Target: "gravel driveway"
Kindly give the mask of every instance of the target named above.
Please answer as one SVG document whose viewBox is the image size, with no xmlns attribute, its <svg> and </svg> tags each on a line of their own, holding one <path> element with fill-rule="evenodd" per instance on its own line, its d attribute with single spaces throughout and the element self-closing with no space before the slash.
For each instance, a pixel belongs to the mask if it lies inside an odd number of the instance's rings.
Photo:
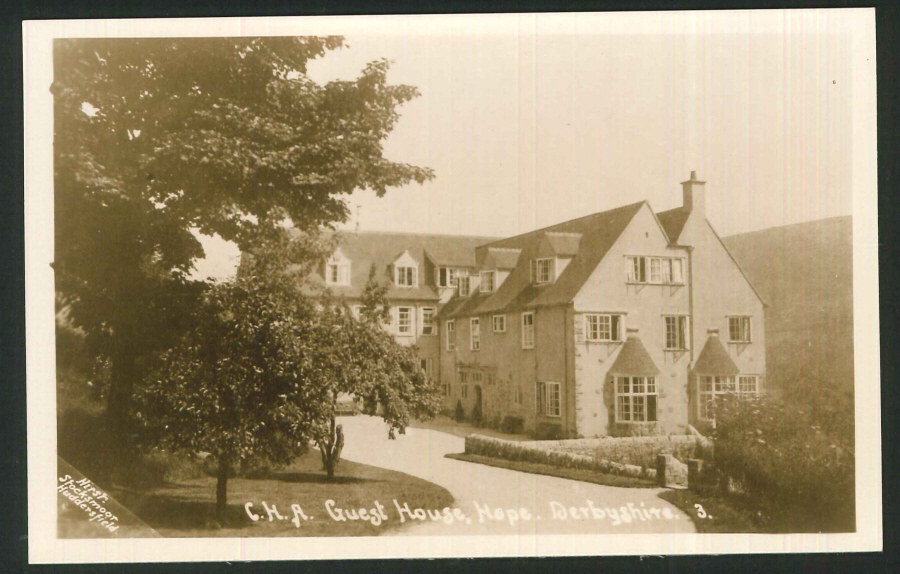
<svg viewBox="0 0 900 574">
<path fill-rule="evenodd" d="M 402 515 L 411 525 L 398 531 L 398 535 L 501 534 L 679 533 L 695 531 L 690 518 L 675 507 L 657 497 L 660 489 L 610 487 L 548 476 L 537 475 L 445 458 L 444 454 L 464 452 L 464 439 L 436 430 L 410 428 L 405 435 L 398 435 L 396 440 L 388 440 L 386 426 L 381 419 L 365 416 L 341 417 L 346 437 L 343 458 L 420 477 L 446 488 L 454 497 L 457 510 L 446 513 L 435 520 L 413 508 L 405 509 L 403 500 L 381 502 L 388 508 L 392 521 Z"/>
</svg>

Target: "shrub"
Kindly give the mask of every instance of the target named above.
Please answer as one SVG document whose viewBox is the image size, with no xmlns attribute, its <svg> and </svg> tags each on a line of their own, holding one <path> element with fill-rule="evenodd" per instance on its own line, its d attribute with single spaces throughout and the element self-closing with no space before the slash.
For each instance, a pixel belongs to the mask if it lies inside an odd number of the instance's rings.
<svg viewBox="0 0 900 574">
<path fill-rule="evenodd" d="M 454 418 L 457 422 L 461 422 L 465 421 L 465 412 L 461 402 L 462 401 L 458 399 L 454 414 Z"/>
<path fill-rule="evenodd" d="M 512 434 L 521 434 L 524 429 L 524 421 L 522 417 L 516 416 L 506 416 L 503 420 L 500 426 L 501 432 Z"/>
<path fill-rule="evenodd" d="M 549 423 L 544 422 L 537 425 L 534 435 L 537 440 L 559 440 L 565 438 L 561 424 Z"/>
<path fill-rule="evenodd" d="M 830 414 L 830 424 L 815 424 L 809 413 L 794 405 L 786 406 L 769 397 L 763 396 L 752 400 L 729 397 L 717 400 L 714 461 L 718 470 L 732 485 L 724 491 L 736 490 L 738 495 L 757 506 L 764 521 L 777 530 L 804 531 L 849 531 L 855 529 L 855 459 L 852 426 L 846 423 L 846 417 L 852 417 L 852 411 L 836 410 Z"/>
</svg>

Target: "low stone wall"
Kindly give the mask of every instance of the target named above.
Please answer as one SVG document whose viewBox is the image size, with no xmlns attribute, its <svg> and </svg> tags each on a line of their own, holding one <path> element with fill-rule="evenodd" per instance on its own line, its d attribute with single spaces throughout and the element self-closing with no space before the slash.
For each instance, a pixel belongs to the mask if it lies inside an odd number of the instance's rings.
<svg viewBox="0 0 900 574">
<path fill-rule="evenodd" d="M 656 468 L 624 464 L 608 460 L 599 459 L 595 456 L 582 454 L 561 448 L 566 443 L 586 441 L 593 439 L 578 439 L 574 441 L 534 441 L 522 442 L 510 441 L 478 435 L 468 435 L 465 440 L 465 453 L 515 461 L 541 463 L 563 468 L 568 468 L 654 480 L 656 479 Z"/>
</svg>

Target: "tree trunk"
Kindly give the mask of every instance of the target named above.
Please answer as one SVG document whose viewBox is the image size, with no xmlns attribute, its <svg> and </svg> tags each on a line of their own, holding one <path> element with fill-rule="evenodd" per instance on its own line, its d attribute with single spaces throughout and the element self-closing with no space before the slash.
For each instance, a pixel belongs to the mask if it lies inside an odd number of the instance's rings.
<svg viewBox="0 0 900 574">
<path fill-rule="evenodd" d="M 322 455 L 323 465 L 329 480 L 333 479 L 336 466 L 340 460 L 341 453 L 344 443 L 344 438 L 342 425 L 336 425 L 336 420 L 332 415 L 329 436 L 324 440 L 318 441 L 318 446 Z"/>
<path fill-rule="evenodd" d="M 135 379 L 138 375 L 136 362 L 134 354 L 129 351 L 130 346 L 128 342 L 126 333 L 120 332 L 110 357 L 112 364 L 108 391 L 106 417 L 110 452 L 114 480 L 121 480 L 125 469 L 130 467 L 134 454 L 130 448 L 132 428 L 130 416 L 130 408 Z"/>
<path fill-rule="evenodd" d="M 224 526 L 227 520 L 226 514 L 227 508 L 227 483 L 230 470 L 230 466 L 227 459 L 223 456 L 218 456 L 218 465 L 216 491 L 216 518 L 220 525 Z"/>
</svg>

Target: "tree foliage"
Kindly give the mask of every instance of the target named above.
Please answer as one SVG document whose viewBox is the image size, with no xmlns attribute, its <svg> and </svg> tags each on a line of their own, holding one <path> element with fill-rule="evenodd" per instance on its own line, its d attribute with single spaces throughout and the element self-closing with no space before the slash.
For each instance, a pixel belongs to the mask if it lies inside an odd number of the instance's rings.
<svg viewBox="0 0 900 574">
<path fill-rule="evenodd" d="M 399 106 L 418 95 L 415 87 L 387 84 L 388 61 L 369 63 L 356 80 L 317 84 L 306 75 L 308 62 L 344 45 L 341 37 L 244 38 L 60 39 L 54 43 L 54 177 L 56 220 L 55 267 L 58 292 L 75 325 L 85 330 L 94 352 L 108 354 L 113 365 L 108 406 L 113 426 L 121 430 L 134 381 L 145 372 L 150 359 L 185 331 L 206 286 L 190 280 L 193 261 L 204 253 L 192 229 L 235 241 L 242 250 L 277 236 L 282 222 L 288 220 L 304 232 L 347 219 L 344 197 L 359 188 L 372 188 L 380 196 L 390 187 L 431 178 L 431 170 L 390 161 L 383 156 L 381 144 L 397 123 Z"/>
<path fill-rule="evenodd" d="M 397 430 L 403 431 L 412 418 L 431 418 L 439 408 L 438 388 L 421 370 L 414 351 L 399 344 L 378 325 L 354 318 L 347 307 L 323 292 L 315 299 L 297 296 L 297 283 L 307 276 L 318 258 L 308 255 L 321 238 L 303 236 L 291 242 L 283 232 L 281 241 L 271 242 L 253 252 L 235 282 L 219 284 L 209 289 L 195 315 L 194 324 L 180 344 L 167 351 L 139 395 L 138 417 L 143 423 L 143 437 L 147 447 L 214 453 L 219 463 L 217 510 L 224 517 L 227 479 L 231 470 L 250 458 L 263 457 L 277 463 L 288 463 L 314 442 L 319 446 L 330 477 L 340 455 L 331 458 L 340 434 L 335 424 L 337 397 L 344 392 L 380 403 L 390 437 Z M 283 264 L 294 253 L 293 266 Z"/>
</svg>

